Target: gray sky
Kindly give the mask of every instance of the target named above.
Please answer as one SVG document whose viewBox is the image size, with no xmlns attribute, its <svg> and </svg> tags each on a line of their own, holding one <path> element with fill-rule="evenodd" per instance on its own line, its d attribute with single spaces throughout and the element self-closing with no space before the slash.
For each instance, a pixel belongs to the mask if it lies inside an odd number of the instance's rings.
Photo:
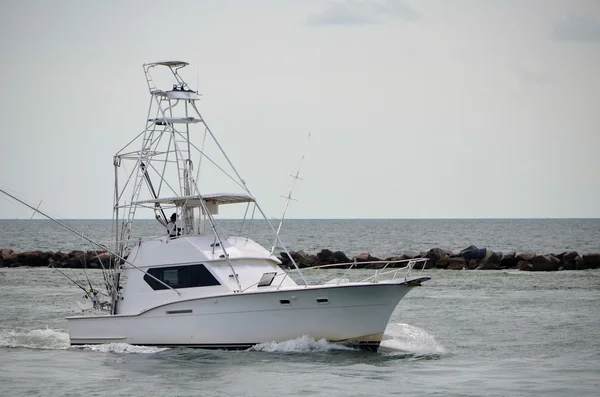
<svg viewBox="0 0 600 397">
<path fill-rule="evenodd" d="M 280 216 L 284 203 L 281 198 L 311 134 L 302 174 L 288 218 L 427 218 L 600 217 L 600 2 L 539 0 L 369 1 L 358 0 L 152 1 L 0 1 L 0 74 L 1 98 L 0 186 L 35 204 L 43 200 L 41 209 L 61 218 L 111 218 L 113 180 L 112 155 L 143 129 L 149 99 L 141 66 L 146 62 L 175 59 L 189 62 L 187 81 L 204 95 L 199 107 L 269 216 Z M 0 201 L 0 218 L 30 218 L 31 212 L 3 197 Z"/>
</svg>

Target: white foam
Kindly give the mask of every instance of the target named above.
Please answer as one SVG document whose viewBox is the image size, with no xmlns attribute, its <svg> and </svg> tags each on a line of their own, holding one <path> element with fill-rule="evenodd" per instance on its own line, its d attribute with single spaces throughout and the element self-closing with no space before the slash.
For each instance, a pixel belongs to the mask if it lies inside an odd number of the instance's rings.
<svg viewBox="0 0 600 397">
<path fill-rule="evenodd" d="M 263 343 L 253 346 L 250 350 L 269 352 L 295 352 L 299 353 L 312 352 L 324 352 L 342 350 L 354 350 L 352 348 L 330 342 L 324 339 L 316 340 L 305 335 L 305 336 L 290 340 L 278 342 L 271 342 Z"/>
<path fill-rule="evenodd" d="M 22 347 L 36 349 L 68 349 L 70 346 L 69 336 L 67 332 L 55 330 L 48 328 L 43 329 L 35 329 L 31 330 L 17 329 L 0 329 L 0 346 L 5 347 Z"/>
<path fill-rule="evenodd" d="M 78 346 L 78 348 L 88 349 L 93 351 L 105 353 L 117 353 L 121 354 L 125 353 L 142 354 L 148 354 L 157 353 L 162 351 L 167 350 L 167 348 L 163 348 L 148 346 L 138 346 L 125 343 L 108 343 L 110 344 L 90 345 L 86 345 Z"/>
<path fill-rule="evenodd" d="M 435 338 L 423 329 L 406 324 L 396 323 L 398 324 L 388 324 L 382 341 L 380 347 L 386 349 L 415 354 L 443 354 L 447 352 L 441 345 L 436 342 Z"/>
</svg>

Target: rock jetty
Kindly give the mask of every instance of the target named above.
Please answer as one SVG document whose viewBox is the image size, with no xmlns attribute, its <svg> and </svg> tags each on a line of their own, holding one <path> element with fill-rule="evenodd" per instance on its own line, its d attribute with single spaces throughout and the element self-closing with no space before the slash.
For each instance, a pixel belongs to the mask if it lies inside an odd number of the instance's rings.
<svg viewBox="0 0 600 397">
<path fill-rule="evenodd" d="M 0 267 L 18 267 L 22 266 L 29 267 L 47 267 L 70 268 L 101 268 L 108 265 L 113 256 L 105 251 L 83 251 L 75 250 L 67 252 L 52 252 L 36 250 L 32 251 L 16 252 L 11 249 L 3 248 L 0 252 Z"/>
<path fill-rule="evenodd" d="M 458 252 L 436 248 L 421 252 L 415 251 L 409 251 L 399 256 L 380 258 L 373 256 L 369 253 L 362 253 L 349 257 L 343 252 L 324 249 L 315 254 L 308 254 L 303 251 L 290 251 L 290 255 L 301 268 L 324 265 L 346 264 L 350 262 L 356 262 L 355 268 L 380 268 L 386 265 L 385 261 L 389 261 L 422 258 L 427 258 L 425 269 L 434 268 L 456 270 L 489 270 L 516 269 L 524 271 L 548 271 L 593 269 L 600 268 L 600 253 L 587 253 L 581 255 L 574 251 L 570 251 L 554 254 L 538 253 L 534 251 L 518 252 L 498 252 L 487 249 L 470 246 Z M 16 252 L 11 249 L 4 248 L 0 252 L 0 267 L 46 267 L 69 268 L 88 268 L 97 269 L 108 265 L 112 259 L 112 255 L 104 251 L 85 251 L 51 252 L 38 250 L 21 252 Z M 281 252 L 279 258 L 285 266 L 291 266 L 291 261 L 285 252 Z M 386 267 L 395 267 L 391 264 Z M 371 263 L 382 261 L 384 263 Z"/>
<path fill-rule="evenodd" d="M 457 253 L 439 248 L 433 248 L 425 252 L 410 251 L 398 256 L 382 258 L 375 257 L 368 253 L 360 253 L 350 258 L 343 252 L 324 249 L 316 254 L 308 254 L 302 251 L 290 251 L 290 255 L 301 268 L 323 265 L 339 264 L 351 262 L 356 262 L 356 268 L 380 268 L 386 265 L 385 261 L 390 261 L 421 258 L 427 258 L 425 269 L 434 268 L 456 270 L 491 270 L 514 269 L 526 271 L 548 271 L 593 269 L 600 268 L 600 253 L 589 253 L 581 255 L 574 251 L 570 251 L 557 254 L 543 254 L 532 251 L 520 252 L 496 252 L 485 248 L 481 249 L 471 245 Z M 291 266 L 291 262 L 286 252 L 281 252 L 279 258 L 285 266 Z M 395 266 L 391 263 L 387 268 Z M 382 261 L 382 263 L 368 263 Z M 405 264 L 398 264 L 399 267 Z"/>
</svg>

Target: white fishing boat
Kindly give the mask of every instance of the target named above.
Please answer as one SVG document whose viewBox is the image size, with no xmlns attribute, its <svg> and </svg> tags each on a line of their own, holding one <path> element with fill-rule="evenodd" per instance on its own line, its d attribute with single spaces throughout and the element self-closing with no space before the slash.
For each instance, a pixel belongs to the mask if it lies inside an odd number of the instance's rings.
<svg viewBox="0 0 600 397">
<path fill-rule="evenodd" d="M 292 256 L 209 127 L 196 106 L 202 95 L 190 88 L 179 73 L 188 63 L 177 61 L 147 63 L 143 67 L 150 95 L 150 106 L 143 131 L 114 156 L 115 185 L 114 206 L 114 244 L 104 246 L 116 259 L 103 265 L 105 289 L 89 288 L 90 307 L 67 319 L 71 345 L 101 344 L 119 342 L 140 345 L 235 349 L 273 341 L 282 341 L 304 336 L 346 344 L 369 350 L 377 350 L 391 315 L 400 301 L 410 289 L 429 279 L 427 275 L 412 275 L 411 271 L 422 259 L 405 261 L 403 269 L 386 262 L 368 278 L 358 281 L 350 280 L 355 271 L 350 263 L 347 270 L 325 271 L 338 276 L 321 284 L 311 284 L 292 258 L 288 269 L 273 252 L 277 246 L 288 258 Z M 243 219 L 236 223 L 240 230 L 232 234 L 217 220 L 219 211 L 235 205 L 242 206 Z M 253 240 L 247 230 L 256 216 L 272 233 L 273 249 L 267 249 Z M 136 218 L 156 217 L 158 236 L 143 239 L 136 237 Z M 158 86 L 167 78 L 171 79 L 167 90 Z M 176 224 L 169 224 L 171 214 L 176 214 Z M 216 191 L 207 190 L 216 185 Z"/>
</svg>

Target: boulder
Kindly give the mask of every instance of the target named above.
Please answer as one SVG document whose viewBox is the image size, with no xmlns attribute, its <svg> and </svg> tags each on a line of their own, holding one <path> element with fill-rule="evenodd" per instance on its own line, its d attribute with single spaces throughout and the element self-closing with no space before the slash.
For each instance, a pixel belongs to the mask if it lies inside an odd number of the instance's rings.
<svg viewBox="0 0 600 397">
<path fill-rule="evenodd" d="M 318 258 L 317 256 L 312 254 L 308 254 L 301 250 L 302 251 L 297 251 L 292 254 L 292 257 L 296 263 L 300 268 L 304 268 L 313 266 L 318 263 Z"/>
<path fill-rule="evenodd" d="M 452 259 L 449 255 L 446 254 L 446 255 L 437 261 L 435 263 L 435 267 L 438 268 L 445 269 L 448 267 L 451 258 Z"/>
<path fill-rule="evenodd" d="M 321 251 L 316 254 L 319 262 L 319 264 L 329 264 L 333 263 L 333 253 L 331 250 L 327 249 L 322 249 Z"/>
<path fill-rule="evenodd" d="M 384 268 L 386 264 L 384 263 L 365 263 L 367 264 L 357 266 L 357 267 L 367 269 L 380 269 Z"/>
<path fill-rule="evenodd" d="M 475 259 L 471 259 L 467 261 L 466 264 L 467 269 L 472 270 L 476 269 L 479 265 L 479 264 Z"/>
<path fill-rule="evenodd" d="M 412 250 L 406 252 L 402 255 L 402 259 L 410 259 L 421 258 L 425 255 L 421 252 Z"/>
<path fill-rule="evenodd" d="M 516 268 L 518 261 L 516 258 L 516 252 L 512 251 L 509 252 L 505 253 L 504 253 L 501 260 L 500 265 L 501 268 L 510 269 Z"/>
<path fill-rule="evenodd" d="M 63 259 L 68 255 L 61 252 L 50 252 L 49 255 L 52 260 L 56 262 L 63 260 Z"/>
<path fill-rule="evenodd" d="M 8 259 L 14 252 L 12 249 L 4 248 L 2 248 L 0 252 L 0 260 Z"/>
<path fill-rule="evenodd" d="M 282 265 L 289 268 L 293 266 L 290 256 L 296 263 L 300 268 L 304 268 L 312 266 L 318 262 L 318 259 L 316 255 L 311 255 L 307 254 L 303 251 L 289 251 L 290 255 L 289 257 L 285 252 L 280 252 L 280 260 L 282 261 Z"/>
<path fill-rule="evenodd" d="M 519 260 L 516 267 L 518 270 L 527 271 L 531 271 L 532 269 L 532 264 L 528 261 Z"/>
<path fill-rule="evenodd" d="M 291 260 L 287 253 L 285 252 L 280 252 L 279 257 L 279 258 L 281 262 L 281 266 L 287 267 L 291 264 Z"/>
<path fill-rule="evenodd" d="M 502 258 L 502 253 L 500 252 L 496 252 L 489 250 L 488 249 L 486 256 L 481 262 L 483 264 L 491 266 L 490 268 L 494 268 L 494 266 L 497 270 L 500 266 Z"/>
<path fill-rule="evenodd" d="M 72 257 L 74 258 L 69 258 L 64 261 L 63 262 L 63 267 L 68 268 L 83 268 L 84 264 L 82 258 L 84 257 Z"/>
<path fill-rule="evenodd" d="M 346 263 L 351 262 L 344 252 L 339 251 L 335 251 L 332 255 L 335 264 L 336 263 Z"/>
<path fill-rule="evenodd" d="M 403 260 L 406 259 L 402 256 L 392 256 L 394 257 L 389 257 L 384 260 L 390 262 L 395 262 L 397 263 L 389 263 L 386 268 L 401 268 L 406 266 L 408 262 L 407 262 Z M 397 261 L 403 261 L 405 262 L 396 262 Z"/>
<path fill-rule="evenodd" d="M 485 257 L 487 253 L 487 249 L 486 248 L 480 249 L 473 245 L 470 246 L 460 251 L 459 255 L 466 259 L 467 260 L 472 260 L 470 259 L 479 260 L 485 258 Z"/>
<path fill-rule="evenodd" d="M 454 258 L 449 258 L 446 268 L 450 270 L 461 270 L 465 268 L 466 267 L 466 263 L 463 257 L 456 257 Z"/>
<path fill-rule="evenodd" d="M 364 262 L 379 261 L 382 259 L 375 257 L 372 256 L 368 253 L 359 253 L 359 254 L 353 257 L 352 260 L 353 261 L 360 262 Z"/>
<path fill-rule="evenodd" d="M 487 261 L 482 261 L 476 268 L 476 270 L 498 270 L 499 268 L 499 264 L 493 262 Z"/>
<path fill-rule="evenodd" d="M 595 269 L 600 267 L 600 253 L 589 253 L 582 256 L 583 260 L 583 266 L 587 269 Z"/>
<path fill-rule="evenodd" d="M 70 258 L 80 258 L 84 257 L 86 253 L 85 251 L 77 250 L 72 250 L 66 255 Z"/>
<path fill-rule="evenodd" d="M 536 252 L 534 251 L 526 251 L 522 253 L 521 253 L 516 256 L 517 261 L 530 261 L 536 256 Z"/>
<path fill-rule="evenodd" d="M 567 251 L 569 252 L 564 252 L 556 256 L 562 261 L 562 268 L 565 270 L 575 270 L 577 267 L 577 263 L 581 264 L 583 261 L 581 257 L 577 252 L 573 251 Z"/>
<path fill-rule="evenodd" d="M 34 267 L 47 266 L 48 264 L 49 255 L 47 252 L 43 252 L 38 250 L 34 251 L 28 251 L 16 254 L 16 260 L 20 266 Z"/>
<path fill-rule="evenodd" d="M 558 271 L 560 267 L 561 261 L 557 258 L 552 255 L 537 255 L 531 259 L 531 271 Z"/>
<path fill-rule="evenodd" d="M 430 250 L 429 250 L 425 256 L 426 257 L 430 259 L 428 260 L 434 263 L 434 264 L 445 256 L 447 256 L 447 254 L 440 248 L 434 248 Z"/>
<path fill-rule="evenodd" d="M 12 252 L 3 254 L 2 258 L 0 261 L 0 267 L 15 267 L 19 266 L 19 264 L 17 260 L 17 254 L 13 252 L 10 250 Z"/>
</svg>

